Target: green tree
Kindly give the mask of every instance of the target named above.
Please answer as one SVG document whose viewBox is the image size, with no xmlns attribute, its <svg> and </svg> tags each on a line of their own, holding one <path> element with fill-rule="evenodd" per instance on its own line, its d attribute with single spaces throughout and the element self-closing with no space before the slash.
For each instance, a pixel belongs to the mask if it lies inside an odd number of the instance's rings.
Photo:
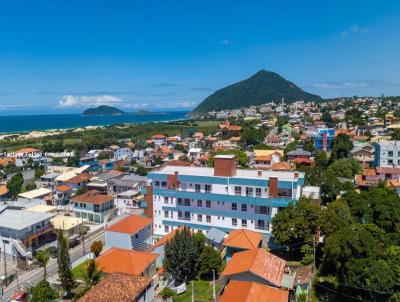
<svg viewBox="0 0 400 302">
<path fill-rule="evenodd" d="M 40 280 L 34 287 L 30 288 L 30 296 L 31 294 L 29 301 L 32 302 L 51 302 L 55 301 L 59 298 L 59 294 L 52 288 L 51 288 L 49 283 L 45 280 Z"/>
<path fill-rule="evenodd" d="M 333 123 L 333 119 L 331 115 L 328 111 L 324 111 L 326 112 L 323 112 L 322 119 L 325 122 L 323 123 L 327 123 L 328 125 Z"/>
<path fill-rule="evenodd" d="M 34 175 L 35 179 L 39 179 L 40 177 L 44 175 L 45 171 L 44 172 L 44 167 L 39 165 L 35 163 L 35 165 L 34 169 L 35 173 Z"/>
<path fill-rule="evenodd" d="M 177 231 L 174 237 L 166 243 L 165 248 L 164 268 L 170 273 L 175 280 L 179 283 L 185 282 L 193 279 L 196 275 L 198 263 L 199 253 L 197 240 L 189 229 L 185 228 L 183 230 Z"/>
<path fill-rule="evenodd" d="M 88 260 L 84 277 L 86 291 L 90 289 L 98 283 L 101 279 L 102 275 L 102 271 L 97 269 L 97 267 L 95 262 L 93 259 L 89 259 L 91 260 Z"/>
<path fill-rule="evenodd" d="M 357 224 L 341 228 L 326 238 L 323 249 L 322 270 L 336 275 L 340 281 L 348 280 L 349 268 L 349 263 L 354 259 L 359 259 L 370 258 L 375 259 L 379 253 L 378 245 L 378 241 L 363 225 Z M 356 270 L 353 266 L 352 271 Z"/>
<path fill-rule="evenodd" d="M 220 255 L 220 253 L 210 246 L 205 246 L 200 256 L 199 263 L 199 269 L 198 267 L 199 275 L 203 278 L 208 278 L 208 279 L 212 278 L 212 272 L 214 269 L 216 276 L 219 271 L 221 267 L 222 263 L 222 259 Z"/>
<path fill-rule="evenodd" d="M 319 206 L 310 200 L 302 197 L 297 204 L 290 204 L 284 209 L 278 212 L 273 218 L 272 223 L 274 226 L 272 232 L 277 242 L 281 244 L 292 245 L 303 242 L 312 243 L 315 235 L 319 226 L 319 222 L 320 210 Z"/>
<path fill-rule="evenodd" d="M 58 266 L 58 273 L 62 288 L 64 292 L 64 296 L 68 298 L 72 298 L 72 292 L 76 285 L 73 276 L 71 269 L 70 255 L 68 249 L 68 240 L 64 236 L 61 229 L 58 234 L 58 256 L 57 260 Z"/>
<path fill-rule="evenodd" d="M 398 289 L 399 287 L 400 289 L 400 246 L 391 246 L 386 250 L 384 259 L 386 261 L 393 272 L 394 278 L 394 282 Z"/>
<path fill-rule="evenodd" d="M 328 158 L 326 152 L 321 151 L 317 151 L 315 157 L 316 166 L 323 169 L 327 169 L 326 168 L 328 164 Z"/>
<path fill-rule="evenodd" d="M 264 141 L 266 135 L 266 131 L 262 128 L 259 129 L 247 128 L 241 133 L 241 141 L 245 146 L 249 146 L 251 145 L 253 146 Z"/>
<path fill-rule="evenodd" d="M 98 160 L 111 159 L 113 156 L 113 152 L 109 151 L 101 151 L 98 155 Z"/>
<path fill-rule="evenodd" d="M 103 248 L 103 245 L 101 241 L 100 240 L 98 241 L 94 241 L 91 246 L 90 248 L 91 252 L 96 256 L 94 257 L 98 257 L 100 254 Z"/>
<path fill-rule="evenodd" d="M 139 165 L 138 165 L 135 170 L 135 173 L 140 176 L 144 176 L 147 175 L 147 171 L 146 170 L 143 166 Z"/>
<path fill-rule="evenodd" d="M 205 239 L 206 239 L 204 234 L 199 232 L 197 232 L 193 235 L 196 240 L 198 248 L 199 254 L 201 254 L 206 245 L 205 244 Z"/>
<path fill-rule="evenodd" d="M 335 160 L 349 157 L 351 155 L 350 151 L 352 150 L 353 146 L 353 144 L 349 136 L 341 133 L 332 140 L 331 145 L 331 160 Z"/>
<path fill-rule="evenodd" d="M 7 187 L 14 200 L 20 192 L 21 192 L 24 181 L 23 177 L 21 172 L 19 172 L 13 176 L 7 184 Z"/>
<path fill-rule="evenodd" d="M 249 159 L 245 152 L 241 150 L 219 150 L 214 155 L 210 157 L 208 161 L 208 165 L 209 167 L 213 167 L 214 163 L 214 156 L 217 155 L 228 155 L 232 154 L 236 156 L 235 157 L 239 165 L 243 168 L 248 168 L 249 164 Z"/>
<path fill-rule="evenodd" d="M 76 195 L 81 195 L 87 192 L 88 192 L 88 187 L 84 186 L 82 186 L 77 190 Z"/>
<path fill-rule="evenodd" d="M 321 233 L 324 235 L 329 235 L 333 233 L 343 227 L 346 227 L 350 225 L 354 222 L 353 218 L 351 214 L 351 211 L 346 201 L 341 199 L 331 202 L 321 213 Z"/>
<path fill-rule="evenodd" d="M 35 258 L 39 265 L 43 267 L 44 271 L 44 279 L 46 279 L 47 273 L 47 265 L 50 259 L 50 255 L 51 253 L 49 248 L 45 248 L 44 250 L 39 250 L 36 254 Z"/>
</svg>

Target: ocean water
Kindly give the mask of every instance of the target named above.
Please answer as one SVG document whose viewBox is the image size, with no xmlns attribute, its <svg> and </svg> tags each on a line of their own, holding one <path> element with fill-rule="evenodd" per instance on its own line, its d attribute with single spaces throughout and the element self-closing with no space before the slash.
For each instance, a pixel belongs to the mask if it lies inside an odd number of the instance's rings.
<svg viewBox="0 0 400 302">
<path fill-rule="evenodd" d="M 65 129 L 72 128 L 76 128 L 88 126 L 101 126 L 125 123 L 132 123 L 137 124 L 142 123 L 168 121 L 186 119 L 187 112 L 176 112 L 156 113 L 139 115 L 131 114 L 108 116 L 84 116 L 80 114 L 65 114 L 43 115 L 5 116 L 0 116 L 0 133 L 6 133 L 29 132 L 35 130 Z"/>
</svg>

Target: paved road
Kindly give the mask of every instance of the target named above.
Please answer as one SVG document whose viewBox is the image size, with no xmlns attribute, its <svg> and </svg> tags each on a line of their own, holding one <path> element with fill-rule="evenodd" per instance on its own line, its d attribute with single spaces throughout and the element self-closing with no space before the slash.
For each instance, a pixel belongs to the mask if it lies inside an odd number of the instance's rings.
<svg viewBox="0 0 400 302">
<path fill-rule="evenodd" d="M 19 273 L 18 282 L 16 280 L 12 282 L 9 286 L 4 289 L 4 293 L 3 300 L 4 302 L 9 301 L 12 295 L 18 288 L 18 284 L 21 287 L 29 287 L 35 284 L 43 278 L 43 268 L 37 268 L 33 270 L 25 273 Z M 90 249 L 90 245 L 97 240 L 102 240 L 104 243 L 104 229 L 100 229 L 92 234 L 89 234 L 87 239 L 85 239 L 85 250 L 87 254 Z M 70 250 L 70 258 L 72 263 L 84 256 L 83 250 L 83 246 L 81 243 L 80 245 Z M 57 259 L 51 259 L 47 267 L 47 271 L 48 279 L 57 274 Z"/>
</svg>

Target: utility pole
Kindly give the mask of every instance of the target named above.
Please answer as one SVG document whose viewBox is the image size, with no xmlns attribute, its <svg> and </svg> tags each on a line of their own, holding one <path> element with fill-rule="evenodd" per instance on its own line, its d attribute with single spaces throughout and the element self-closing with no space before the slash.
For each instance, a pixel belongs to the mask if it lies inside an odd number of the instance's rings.
<svg viewBox="0 0 400 302">
<path fill-rule="evenodd" d="M 83 255 L 84 257 L 86 253 L 85 250 L 85 231 L 82 226 L 83 226 L 83 217 L 81 217 L 82 219 L 81 228 L 80 226 L 82 238 L 83 251 Z"/>
<path fill-rule="evenodd" d="M 214 269 L 212 270 L 213 274 L 213 302 L 216 302 L 216 297 L 215 282 L 215 271 Z"/>
<path fill-rule="evenodd" d="M 7 267 L 6 254 L 5 243 L 3 240 L 3 247 L 4 263 L 4 274 L 6 283 L 7 285 Z"/>
<path fill-rule="evenodd" d="M 192 289 L 192 297 L 191 295 L 192 299 L 192 302 L 196 301 L 194 299 L 194 283 L 195 282 L 191 281 Z"/>
</svg>

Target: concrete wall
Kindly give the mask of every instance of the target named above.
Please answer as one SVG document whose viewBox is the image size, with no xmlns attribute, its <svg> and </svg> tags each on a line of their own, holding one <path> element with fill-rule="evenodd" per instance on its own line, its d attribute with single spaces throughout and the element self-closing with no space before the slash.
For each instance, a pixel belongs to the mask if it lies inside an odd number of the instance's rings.
<svg viewBox="0 0 400 302">
<path fill-rule="evenodd" d="M 108 247 L 114 247 L 128 249 L 132 249 L 132 245 L 130 235 L 128 234 L 120 233 L 116 232 L 106 231 L 105 234 L 105 245 Z"/>
</svg>

